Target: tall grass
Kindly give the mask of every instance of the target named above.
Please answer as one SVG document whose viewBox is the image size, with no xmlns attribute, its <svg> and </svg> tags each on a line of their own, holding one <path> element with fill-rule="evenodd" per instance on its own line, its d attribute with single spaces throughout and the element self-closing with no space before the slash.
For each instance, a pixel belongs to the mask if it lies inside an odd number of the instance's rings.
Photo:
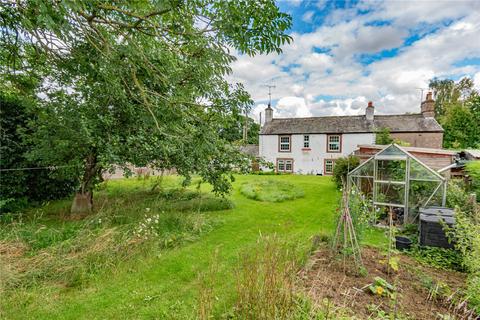
<svg viewBox="0 0 480 320">
<path fill-rule="evenodd" d="M 294 199 L 304 197 L 304 191 L 299 187 L 287 182 L 275 180 L 260 180 L 258 181 L 253 181 L 245 183 L 241 186 L 240 191 L 243 195 L 250 199 L 259 201 L 274 202 L 281 202 Z"/>
<path fill-rule="evenodd" d="M 128 197 L 123 197 L 123 190 L 108 189 L 102 190 L 96 200 L 97 208 L 94 213 L 86 217 L 72 217 L 66 214 L 56 215 L 47 207 L 33 210 L 26 214 L 4 216 L 0 222 L 0 254 L 2 261 L 0 265 L 0 294 L 5 294 L 17 288 L 26 288 L 46 282 L 54 282 L 68 287 L 81 285 L 103 270 L 114 270 L 120 261 L 155 250 L 175 247 L 183 243 L 197 240 L 200 235 L 211 230 L 218 223 L 201 212 L 228 209 L 232 207 L 231 201 L 195 191 L 173 188 L 152 192 L 147 184 L 136 191 L 128 193 Z M 55 208 L 56 212 L 64 211 Z"/>
<path fill-rule="evenodd" d="M 270 238 L 260 238 L 257 247 L 252 251 L 244 253 L 241 257 L 239 266 L 236 275 L 236 284 L 237 300 L 235 306 L 235 317 L 239 319 L 292 319 L 298 311 L 299 305 L 299 299 L 296 293 L 295 287 L 296 283 L 296 275 L 299 268 L 298 255 L 295 248 L 279 241 L 275 236 Z"/>
</svg>

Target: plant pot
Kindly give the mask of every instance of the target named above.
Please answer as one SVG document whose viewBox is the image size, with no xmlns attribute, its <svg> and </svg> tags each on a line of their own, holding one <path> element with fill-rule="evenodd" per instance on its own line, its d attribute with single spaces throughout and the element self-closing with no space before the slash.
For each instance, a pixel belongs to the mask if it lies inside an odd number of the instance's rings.
<svg viewBox="0 0 480 320">
<path fill-rule="evenodd" d="M 395 243 L 396 245 L 396 249 L 401 250 L 403 250 L 410 249 L 412 242 L 409 238 L 401 236 L 397 236 L 395 238 L 396 242 Z"/>
</svg>

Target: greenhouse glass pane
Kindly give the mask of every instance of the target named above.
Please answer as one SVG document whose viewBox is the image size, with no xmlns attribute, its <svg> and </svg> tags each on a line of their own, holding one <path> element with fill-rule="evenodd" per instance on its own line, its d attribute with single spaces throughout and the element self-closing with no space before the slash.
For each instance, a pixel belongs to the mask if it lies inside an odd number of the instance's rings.
<svg viewBox="0 0 480 320">
<path fill-rule="evenodd" d="M 377 154 L 380 155 L 386 155 L 391 156 L 395 155 L 404 156 L 407 154 L 405 152 L 401 150 L 397 147 L 395 145 L 391 145 L 379 153 Z"/>
<path fill-rule="evenodd" d="M 365 163 L 351 172 L 350 174 L 354 176 L 364 176 L 373 177 L 374 173 L 374 161 L 372 158 Z"/>
<path fill-rule="evenodd" d="M 388 183 L 375 182 L 375 191 L 376 193 L 374 201 L 375 203 L 379 203 L 396 205 L 403 206 L 405 199 L 405 185 L 392 184 Z"/>
<path fill-rule="evenodd" d="M 427 204 L 427 206 L 442 206 L 443 198 L 443 187 L 442 182 L 439 182 L 440 186 L 437 190 L 433 196 Z"/>
<path fill-rule="evenodd" d="M 405 176 L 406 160 L 374 160 L 377 161 L 377 175 L 376 180 L 389 181 L 405 181 Z"/>
<path fill-rule="evenodd" d="M 367 178 L 361 177 L 363 178 L 357 178 L 358 180 L 357 188 L 364 194 L 366 198 L 371 199 L 373 198 L 373 178 Z"/>
<path fill-rule="evenodd" d="M 425 206 L 426 202 L 432 195 L 435 192 L 433 196 L 428 205 L 438 205 L 438 199 L 441 206 L 442 198 L 442 189 L 441 185 L 435 193 L 436 188 L 441 184 L 441 182 L 433 181 L 419 181 L 411 180 L 409 190 L 409 207 L 412 209 L 417 209 L 421 207 Z"/>
<path fill-rule="evenodd" d="M 430 180 L 435 181 L 441 181 L 441 180 L 438 176 L 413 159 L 411 159 L 410 164 L 410 179 Z"/>
</svg>

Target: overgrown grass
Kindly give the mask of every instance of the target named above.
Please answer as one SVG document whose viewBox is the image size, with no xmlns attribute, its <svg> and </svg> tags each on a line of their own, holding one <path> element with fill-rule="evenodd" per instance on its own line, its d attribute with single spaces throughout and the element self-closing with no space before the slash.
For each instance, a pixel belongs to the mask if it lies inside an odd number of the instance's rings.
<svg viewBox="0 0 480 320">
<path fill-rule="evenodd" d="M 181 182 L 177 176 L 165 177 L 160 187 L 155 185 L 155 180 L 129 179 L 108 182 L 97 195 L 95 213 L 87 217 L 70 218 L 68 214 L 70 201 L 57 201 L 0 224 L 0 266 L 9 272 L 0 271 L 1 283 L 10 283 L 0 295 L 0 318 L 15 319 L 59 319 L 98 318 L 107 319 L 128 318 L 191 319 L 199 313 L 198 301 L 212 301 L 213 308 L 206 307 L 203 313 L 215 319 L 232 315 L 237 299 L 236 279 L 246 251 L 257 249 L 259 234 L 266 236 L 276 234 L 279 240 L 298 244 L 298 254 L 307 253 L 315 235 L 331 235 L 334 227 L 334 214 L 338 201 L 338 193 L 329 177 L 281 175 L 272 177 L 256 176 L 237 176 L 233 192 L 227 201 L 206 194 L 211 188 L 204 184 L 200 189 L 179 189 Z M 265 202 L 260 206 L 258 201 L 248 199 L 239 192 L 242 184 L 269 179 L 290 184 L 305 191 L 304 197 L 283 203 Z M 203 298 L 199 298 L 198 275 L 210 268 L 214 269 Z M 363 242 L 372 245 L 379 245 L 385 242 L 383 231 L 367 230 Z M 31 265 L 25 261 L 41 258 L 47 262 Z M 308 310 L 308 301 L 297 300 L 297 304 L 307 304 L 302 310 Z M 15 268 L 21 261 L 22 268 Z M 6 274 L 10 274 L 14 277 L 7 279 Z"/>
<path fill-rule="evenodd" d="M 240 190 L 243 195 L 250 199 L 259 201 L 272 202 L 281 202 L 295 199 L 303 197 L 305 193 L 300 187 L 295 185 L 288 182 L 275 180 L 269 180 L 265 179 L 260 181 L 253 181 L 247 182 L 242 185 Z"/>
<path fill-rule="evenodd" d="M 50 206 L 15 215 L 3 216 L 0 231 L 0 252 L 3 260 L 1 274 L 0 290 L 6 294 L 12 289 L 22 287 L 27 288 L 49 281 L 59 282 L 68 287 L 80 286 L 103 270 L 114 268 L 117 262 L 156 250 L 175 247 L 181 244 L 197 240 L 201 234 L 211 231 L 217 222 L 207 218 L 202 212 L 208 211 L 231 209 L 234 205 L 228 200 L 199 192 L 176 187 L 151 192 L 146 188 L 129 194 L 128 199 L 112 197 L 112 192 L 117 195 L 123 191 L 102 189 L 96 199 L 98 209 L 88 217 L 73 217 L 61 210 L 61 217 L 52 215 Z"/>
</svg>

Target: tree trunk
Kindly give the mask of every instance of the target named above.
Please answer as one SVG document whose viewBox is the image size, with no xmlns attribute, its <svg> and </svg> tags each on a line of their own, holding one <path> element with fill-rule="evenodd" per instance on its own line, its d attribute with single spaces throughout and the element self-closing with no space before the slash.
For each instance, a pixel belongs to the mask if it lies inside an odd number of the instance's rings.
<svg viewBox="0 0 480 320">
<path fill-rule="evenodd" d="M 92 153 L 87 156 L 85 167 L 85 170 L 80 187 L 80 189 L 75 196 L 70 210 L 72 214 L 90 213 L 93 209 L 93 188 L 95 184 L 95 179 L 98 178 L 98 175 L 101 171 L 99 164 L 98 166 L 97 158 L 96 154 Z"/>
<path fill-rule="evenodd" d="M 89 213 L 92 211 L 93 207 L 93 197 L 91 192 L 81 193 L 83 192 L 77 192 L 75 195 L 71 208 L 70 213 L 75 214 Z"/>
</svg>

